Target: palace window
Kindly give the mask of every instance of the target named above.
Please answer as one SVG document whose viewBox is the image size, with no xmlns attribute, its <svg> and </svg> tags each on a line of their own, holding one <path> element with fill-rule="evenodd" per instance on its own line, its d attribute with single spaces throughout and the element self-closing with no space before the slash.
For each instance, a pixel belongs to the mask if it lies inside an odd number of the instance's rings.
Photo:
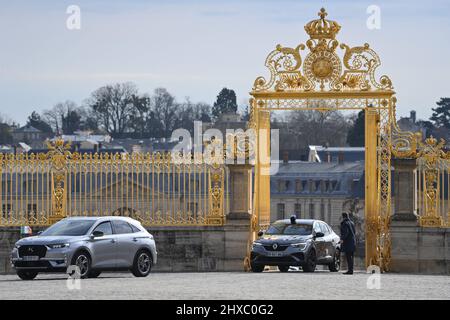
<svg viewBox="0 0 450 320">
<path fill-rule="evenodd" d="M 311 219 L 314 219 L 315 215 L 315 207 L 314 203 L 310 203 L 309 208 L 309 214 Z"/>
<path fill-rule="evenodd" d="M 301 218 L 301 205 L 300 203 L 296 203 L 294 207 L 295 214 L 296 218 Z"/>
<path fill-rule="evenodd" d="M 325 204 L 323 203 L 321 203 L 320 208 L 320 218 L 323 222 L 325 219 Z"/>
<path fill-rule="evenodd" d="M 277 220 L 279 220 L 284 219 L 285 215 L 285 204 L 283 203 L 278 203 L 277 206 Z"/>
</svg>

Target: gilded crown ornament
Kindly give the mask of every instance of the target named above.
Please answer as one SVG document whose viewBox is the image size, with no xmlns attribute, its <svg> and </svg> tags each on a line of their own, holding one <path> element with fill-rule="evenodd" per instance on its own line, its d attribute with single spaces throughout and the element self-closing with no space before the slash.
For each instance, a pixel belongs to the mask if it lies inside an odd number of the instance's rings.
<svg viewBox="0 0 450 320">
<path fill-rule="evenodd" d="M 338 33 L 341 27 L 337 22 L 325 19 L 328 14 L 325 9 L 326 8 L 321 8 L 318 14 L 321 19 L 314 20 L 305 25 L 304 29 L 307 32 L 311 39 L 335 39 L 336 34 Z"/>
</svg>

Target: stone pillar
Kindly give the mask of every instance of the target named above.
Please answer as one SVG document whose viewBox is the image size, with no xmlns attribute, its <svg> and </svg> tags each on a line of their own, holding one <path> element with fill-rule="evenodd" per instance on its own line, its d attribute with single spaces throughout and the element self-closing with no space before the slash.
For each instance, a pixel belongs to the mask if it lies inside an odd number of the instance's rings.
<svg viewBox="0 0 450 320">
<path fill-rule="evenodd" d="M 230 211 L 226 219 L 226 223 L 224 227 L 225 254 L 224 265 L 224 271 L 242 271 L 244 267 L 244 258 L 246 257 L 248 240 L 250 230 L 252 195 L 252 166 L 248 164 L 234 164 L 228 166 L 230 173 Z"/>
<path fill-rule="evenodd" d="M 252 169 L 251 165 L 247 164 L 234 164 L 228 166 L 230 175 L 230 211 L 227 218 L 239 216 L 246 216 L 251 214 L 252 194 L 251 190 L 252 186 Z"/>
<path fill-rule="evenodd" d="M 394 167 L 393 191 L 394 203 L 394 213 L 391 220 L 390 233 L 391 231 L 391 259 L 390 270 L 394 272 L 406 272 L 415 273 L 419 272 L 419 261 L 418 242 L 419 238 L 418 217 L 414 211 L 415 199 L 415 186 L 414 171 L 416 168 L 416 159 L 393 159 L 392 163 Z"/>
<path fill-rule="evenodd" d="M 415 186 L 414 171 L 416 168 L 416 159 L 393 159 L 392 163 L 394 167 L 394 177 L 393 181 L 394 193 L 394 213 L 392 219 L 394 221 L 407 221 L 416 222 L 418 218 L 415 212 Z"/>
</svg>

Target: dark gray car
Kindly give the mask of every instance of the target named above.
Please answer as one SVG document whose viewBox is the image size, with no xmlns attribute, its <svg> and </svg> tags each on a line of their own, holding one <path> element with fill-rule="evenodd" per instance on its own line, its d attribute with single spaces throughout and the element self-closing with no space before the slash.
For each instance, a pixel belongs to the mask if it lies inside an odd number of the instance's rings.
<svg viewBox="0 0 450 320">
<path fill-rule="evenodd" d="M 65 272 L 69 266 L 78 266 L 81 279 L 98 277 L 102 271 L 130 270 L 136 277 L 145 277 L 150 273 L 152 266 L 157 262 L 157 252 L 153 236 L 136 220 L 125 217 L 74 217 L 63 219 L 36 236 L 21 239 L 16 243 L 11 255 L 11 262 L 20 278 L 26 280 L 34 279 L 39 272 Z"/>
<path fill-rule="evenodd" d="M 265 266 L 277 266 L 282 273 L 288 271 L 290 266 L 301 266 L 304 272 L 314 272 L 316 265 L 327 265 L 330 271 L 335 272 L 340 270 L 340 238 L 332 229 L 329 225 L 322 221 L 318 220 L 307 220 L 295 219 L 280 220 L 271 224 L 267 231 L 259 234 L 260 238 L 255 241 L 252 246 L 251 257 L 251 267 L 253 272 L 262 272 Z"/>
</svg>

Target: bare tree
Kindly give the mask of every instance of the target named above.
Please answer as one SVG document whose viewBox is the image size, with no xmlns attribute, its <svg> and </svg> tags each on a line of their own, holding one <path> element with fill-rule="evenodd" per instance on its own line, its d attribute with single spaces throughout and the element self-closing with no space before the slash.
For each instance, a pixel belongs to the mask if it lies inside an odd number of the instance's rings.
<svg viewBox="0 0 450 320">
<path fill-rule="evenodd" d="M 351 123 L 350 119 L 346 118 L 341 112 L 332 110 L 330 111 L 323 111 L 307 110 L 305 111 L 292 111 L 284 121 L 277 119 L 273 122 L 273 127 L 280 129 L 280 143 L 285 144 L 280 146 L 280 149 L 293 149 L 302 150 L 306 148 L 310 145 L 346 146 L 346 141 L 347 133 Z"/>
<path fill-rule="evenodd" d="M 72 119 L 76 118 L 75 115 L 81 116 L 84 112 L 84 108 L 79 106 L 74 102 L 70 100 L 65 100 L 67 101 L 57 103 L 50 109 L 44 110 L 42 114 L 42 119 L 51 126 L 56 135 L 72 133 L 73 129 L 79 129 L 80 124 L 72 123 Z"/>
<path fill-rule="evenodd" d="M 175 97 L 168 92 L 165 88 L 158 88 L 154 90 L 154 94 L 151 99 L 152 106 L 152 110 L 154 113 L 155 118 L 161 127 L 160 136 L 166 138 L 170 137 L 171 133 L 175 128 L 177 117 L 177 105 L 175 102 Z"/>
<path fill-rule="evenodd" d="M 102 87 L 93 92 L 88 102 L 89 105 L 97 115 L 99 122 L 107 132 L 113 136 L 119 136 L 126 132 L 129 127 L 129 117 L 133 108 L 133 96 L 138 96 L 138 91 L 136 85 L 130 82 L 125 83 L 119 83 Z"/>
</svg>

